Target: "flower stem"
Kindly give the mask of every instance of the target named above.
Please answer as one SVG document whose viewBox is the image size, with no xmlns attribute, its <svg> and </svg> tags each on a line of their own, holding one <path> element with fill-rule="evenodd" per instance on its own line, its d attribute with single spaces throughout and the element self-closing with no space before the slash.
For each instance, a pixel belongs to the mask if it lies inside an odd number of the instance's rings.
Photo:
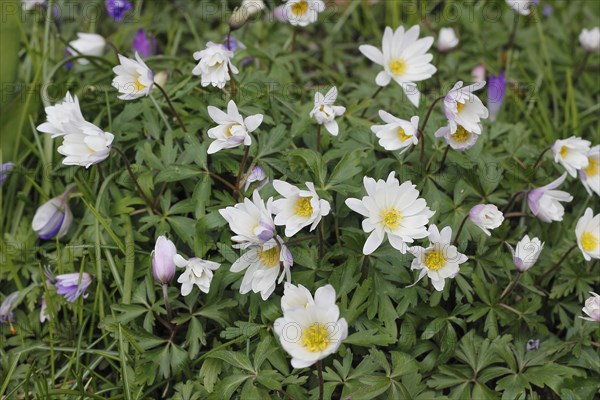
<svg viewBox="0 0 600 400">
<path fill-rule="evenodd" d="M 442 169 L 446 159 L 447 155 L 449 151 L 450 146 L 448 145 L 447 145 L 444 151 L 442 159 L 440 163 L 440 167 L 439 168 L 436 172 L 438 172 Z M 425 168 L 425 172 L 428 172 L 431 165 L 435 156 L 435 152 L 434 154 L 433 152 L 427 163 Z"/>
<path fill-rule="evenodd" d="M 165 283 L 162 284 L 162 289 L 164 301 L 165 308 L 167 312 L 167 320 L 170 324 L 171 323 L 172 317 L 172 313 L 168 298 L 168 285 Z"/>
<path fill-rule="evenodd" d="M 542 151 L 535 163 L 533 167 L 534 172 L 535 171 L 541 162 L 543 157 L 547 151 L 551 149 L 551 146 L 548 146 Z"/>
<path fill-rule="evenodd" d="M 512 213 L 508 213 L 504 214 L 504 218 L 511 218 L 522 217 L 526 217 L 530 215 L 528 213 L 520 212 L 514 212 Z"/>
<path fill-rule="evenodd" d="M 458 229 L 454 240 L 454 241 L 455 246 L 458 242 L 458 240 L 465 224 L 469 216 L 469 213 L 467 213 L 463 219 Z"/>
<path fill-rule="evenodd" d="M 230 189 L 231 189 L 234 194 L 236 193 L 236 187 L 226 180 L 219 175 L 213 172 L 206 170 L 207 173 L 213 178 L 220 181 L 221 182 Z"/>
<path fill-rule="evenodd" d="M 319 382 L 319 400 L 323 400 L 324 392 L 324 383 L 322 371 L 322 365 L 320 360 L 316 362 L 317 371 Z"/>
<path fill-rule="evenodd" d="M 378 88 L 371 97 L 371 100 L 374 100 L 380 92 L 381 92 L 384 87 L 385 86 L 379 86 Z M 367 105 L 359 117 L 364 118 L 365 115 L 367 111 L 368 107 Z"/>
<path fill-rule="evenodd" d="M 295 52 L 296 48 L 296 44 L 297 28 L 298 27 L 294 26 L 292 34 L 291 51 L 291 52 Z"/>
<path fill-rule="evenodd" d="M 502 210 L 502 213 L 506 213 L 512 206 L 515 203 L 519 196 L 526 192 L 525 190 L 522 190 L 515 192 L 509 201 L 504 207 Z"/>
<path fill-rule="evenodd" d="M 420 129 L 419 130 L 419 139 L 421 142 L 420 157 L 420 161 L 423 162 L 424 157 L 425 135 L 425 129 L 427 125 L 429 119 L 435 105 L 438 101 L 443 99 L 446 97 L 444 96 L 440 96 L 433 101 L 430 106 Z"/>
<path fill-rule="evenodd" d="M 125 164 L 127 170 L 138 192 L 147 205 L 151 210 L 155 214 L 159 215 L 159 212 L 145 194 L 139 184 L 132 170 L 128 159 L 124 152 L 116 146 L 112 146 L 111 149 L 117 152 L 122 158 Z"/>
<path fill-rule="evenodd" d="M 178 122 L 178 123 L 183 131 L 187 133 L 187 130 L 180 116 L 174 107 L 168 95 L 164 89 L 161 86 L 155 82 L 154 84 L 160 91 L 166 100 L 168 104 L 171 111 Z"/>
<path fill-rule="evenodd" d="M 513 25 L 509 41 L 506 47 L 507 50 L 512 49 L 516 36 L 518 25 L 519 19 L 519 15 L 516 11 L 514 14 Z"/>
<path fill-rule="evenodd" d="M 516 276 L 503 291 L 499 300 L 498 303 L 502 303 L 502 302 L 514 289 L 517 285 L 522 275 L 523 274 L 519 271 L 518 271 Z"/>
<path fill-rule="evenodd" d="M 319 241 L 318 253 L 319 261 L 321 261 L 323 257 L 324 251 L 324 227 L 323 220 L 322 220 L 319 225 L 318 233 Z"/>
<path fill-rule="evenodd" d="M 590 53 L 586 51 L 584 58 L 576 70 L 573 75 L 574 77 L 573 81 L 573 85 L 576 84 L 579 78 L 583 72 L 589 59 Z"/>
<path fill-rule="evenodd" d="M 319 154 L 321 151 L 321 125 L 319 124 L 317 128 L 317 136 L 316 149 Z"/>
<path fill-rule="evenodd" d="M 555 265 L 549 270 L 539 278 L 538 282 L 542 283 L 545 279 L 551 275 L 560 267 L 562 263 L 572 251 L 576 248 L 577 248 L 577 244 L 575 244 L 569 248 Z"/>
<path fill-rule="evenodd" d="M 241 195 L 241 193 L 240 186 L 242 173 L 244 169 L 245 165 L 247 161 L 250 147 L 249 146 L 245 146 L 243 157 L 238 172 L 236 181 L 235 190 L 237 193 Z"/>
<path fill-rule="evenodd" d="M 229 80 L 230 90 L 230 94 L 232 99 L 235 99 L 236 93 L 235 83 L 232 75 Z"/>
</svg>

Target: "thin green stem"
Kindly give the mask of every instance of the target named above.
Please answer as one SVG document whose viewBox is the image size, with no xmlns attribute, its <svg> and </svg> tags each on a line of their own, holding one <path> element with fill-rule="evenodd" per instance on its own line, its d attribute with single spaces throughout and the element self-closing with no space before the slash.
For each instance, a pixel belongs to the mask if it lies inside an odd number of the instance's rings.
<svg viewBox="0 0 600 400">
<path fill-rule="evenodd" d="M 316 150 L 319 154 L 321 151 L 321 124 L 317 125 L 317 135 Z"/>
<path fill-rule="evenodd" d="M 457 244 L 461 233 L 466 222 L 469 217 L 469 213 L 467 213 L 463 219 L 458 229 L 455 237 L 454 242 L 455 246 Z"/>
<path fill-rule="evenodd" d="M 138 192 L 147 205 L 154 214 L 160 214 L 158 210 L 154 206 L 153 204 L 148 198 L 143 191 L 136 178 L 132 170 L 128 159 L 124 152 L 116 146 L 112 146 L 111 149 L 118 153 L 122 158 L 125 164 L 127 170 Z"/>
<path fill-rule="evenodd" d="M 168 286 L 165 282 L 162 285 L 162 290 L 165 308 L 167 312 L 167 320 L 170 324 L 172 320 L 172 313 L 168 297 Z"/>
<path fill-rule="evenodd" d="M 578 247 L 576 243 L 574 245 L 570 247 L 553 267 L 541 276 L 538 280 L 538 282 L 543 283 L 546 278 L 547 278 L 555 272 L 561 265 L 567 257 L 574 249 Z"/>
<path fill-rule="evenodd" d="M 432 112 L 437 102 L 445 98 L 445 96 L 440 96 L 433 101 L 430 106 L 420 129 L 419 130 L 419 141 L 421 142 L 420 157 L 420 162 L 423 162 L 424 157 L 425 139 L 425 129 L 426 127 Z"/>
<path fill-rule="evenodd" d="M 384 87 L 385 86 L 379 86 L 378 88 L 371 97 L 371 100 L 374 100 L 380 92 L 381 92 Z M 359 117 L 364 118 L 365 115 L 367 111 L 368 107 L 367 105 Z"/>
<path fill-rule="evenodd" d="M 324 392 L 324 384 L 322 368 L 322 364 L 320 360 L 316 362 L 317 373 L 319 382 L 319 400 L 323 400 Z"/>
<path fill-rule="evenodd" d="M 250 147 L 248 146 L 243 146 L 245 147 L 242 160 L 239 168 L 236 181 L 235 190 L 237 193 L 241 195 L 240 185 L 241 179 L 242 174 L 246 163 L 247 161 Z"/>
<path fill-rule="evenodd" d="M 512 292 L 517 285 L 522 275 L 523 274 L 519 271 L 518 270 L 517 274 L 513 280 L 505 289 L 502 293 L 498 303 L 502 303 L 505 298 Z"/>
<path fill-rule="evenodd" d="M 158 83 L 154 82 L 154 86 L 156 86 L 162 94 L 163 96 L 167 102 L 171 111 L 178 122 L 178 123 L 183 131 L 187 133 L 187 130 L 179 114 L 176 110 L 167 93 L 166 92 Z"/>
<path fill-rule="evenodd" d="M 546 152 L 550 150 L 552 146 L 549 146 L 545 148 L 538 157 L 533 167 L 533 171 L 535 171 L 541 162 L 543 157 L 544 156 Z"/>
</svg>

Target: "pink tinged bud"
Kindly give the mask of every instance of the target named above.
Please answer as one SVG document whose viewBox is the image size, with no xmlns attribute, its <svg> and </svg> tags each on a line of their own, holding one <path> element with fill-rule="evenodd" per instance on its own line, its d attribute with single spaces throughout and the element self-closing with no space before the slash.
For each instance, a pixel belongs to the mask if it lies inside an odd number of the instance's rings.
<svg viewBox="0 0 600 400">
<path fill-rule="evenodd" d="M 472 71 L 472 75 L 474 82 L 482 82 L 486 80 L 486 69 L 485 65 L 481 64 L 475 66 Z"/>
<path fill-rule="evenodd" d="M 504 219 L 502 212 L 500 212 L 496 206 L 491 204 L 480 204 L 475 206 L 470 210 L 469 215 L 469 219 L 476 225 L 480 228 L 489 236 L 491 236 L 490 230 L 497 228 L 501 225 Z"/>
<path fill-rule="evenodd" d="M 280 22 L 287 22 L 288 18 L 285 5 L 281 5 L 277 7 L 273 10 L 273 15 L 276 20 Z"/>
<path fill-rule="evenodd" d="M 63 195 L 51 199 L 38 208 L 32 221 L 32 228 L 42 240 L 48 240 L 55 237 L 60 238 L 66 235 L 72 223 L 73 217 L 67 202 L 67 195 L 70 190 L 69 188 Z"/>
<path fill-rule="evenodd" d="M 152 270 L 154 279 L 159 283 L 165 284 L 171 281 L 174 276 L 176 268 L 175 262 L 173 260 L 177 252 L 175 244 L 164 236 L 159 236 L 156 242 L 154 250 L 152 254 Z"/>
</svg>

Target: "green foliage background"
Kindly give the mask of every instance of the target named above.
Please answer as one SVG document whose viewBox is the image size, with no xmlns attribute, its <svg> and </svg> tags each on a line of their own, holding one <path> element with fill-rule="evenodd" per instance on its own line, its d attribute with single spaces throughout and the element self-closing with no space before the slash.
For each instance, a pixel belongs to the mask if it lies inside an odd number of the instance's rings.
<svg viewBox="0 0 600 400">
<path fill-rule="evenodd" d="M 425 281 L 409 289 L 416 276 L 409 268 L 411 260 L 386 244 L 366 260 L 361 251 L 365 238 L 359 217 L 344 205 L 345 198 L 363 196 L 362 176 L 384 178 L 393 169 L 402 181 L 411 179 L 436 213 L 431 223 L 456 229 L 469 209 L 482 201 L 503 207 L 515 191 L 548 184 L 563 172 L 547 154 L 539 169 L 531 169 L 541 151 L 560 137 L 579 136 L 599 144 L 599 53 L 593 54 L 583 68 L 584 55 L 577 38 L 581 29 L 599 25 L 599 1 L 543 1 L 531 17 L 521 17 L 514 48 L 504 52 L 515 14 L 501 1 L 379 1 L 352 0 L 331 5 L 315 24 L 298 30 L 296 51 L 291 51 L 292 26 L 263 17 L 233 33 L 248 49 L 236 53 L 235 64 L 250 56 L 254 59 L 236 75 L 237 103 L 243 116 L 262 112 L 266 119 L 254 136 L 249 159 L 266 169 L 270 177 L 298 184 L 313 180 L 320 195 L 332 203 L 332 213 L 324 219 L 326 245 L 324 258 L 318 259 L 316 234 L 303 229 L 289 245 L 294 258 L 292 280 L 312 290 L 330 282 L 336 289 L 342 316 L 349 322 L 349 336 L 336 354 L 325 359 L 325 398 L 340 399 L 592 399 L 600 393 L 599 325 L 577 318 L 590 290 L 600 291 L 600 266 L 574 251 L 553 275 L 543 277 L 575 242 L 574 225 L 587 206 L 599 213 L 598 197 L 589 197 L 579 181 L 570 178 L 564 186 L 576 199 L 566 206 L 565 221 L 547 224 L 532 218 L 510 218 L 489 237 L 467 222 L 458 248 L 470 257 L 458 276 L 437 293 Z M 238 202 L 227 187 L 209 175 L 208 170 L 234 182 L 243 149 L 226 150 L 207 157 L 207 130 L 213 125 L 205 106 L 225 107 L 230 92 L 201 87 L 199 78 L 191 75 L 194 52 L 222 39 L 235 1 L 147 1 L 139 2 L 123 24 L 114 23 L 104 12 L 103 1 L 58 3 L 66 12 L 59 20 L 46 18 L 42 10 L 24 14 L 18 4 L 2 26 L 2 160 L 19 164 L 2 188 L 1 298 L 20 289 L 20 303 L 15 310 L 17 335 L 10 335 L 7 324 L 0 327 L 0 394 L 12 398 L 125 398 L 222 399 L 317 398 L 318 384 L 314 369 L 293 370 L 271 329 L 280 314 L 281 287 L 265 302 L 256 294 L 239 295 L 241 275 L 227 271 L 238 255 L 231 249 L 230 232 L 217 210 Z M 476 146 L 464 153 L 450 151 L 444 167 L 436 173 L 446 145 L 432 133 L 446 122 L 439 105 L 427 125 L 425 160 L 434 160 L 429 173 L 415 151 L 401 155 L 383 150 L 370 130 L 380 108 L 406 119 L 416 114 L 423 118 L 429 104 L 459 80 L 471 81 L 471 69 L 482 62 L 494 74 L 505 68 L 510 84 L 497 122 L 484 121 L 484 131 Z M 460 35 L 460 46 L 444 56 L 432 49 L 438 73 L 418 86 L 425 95 L 417 112 L 394 82 L 372 100 L 378 68 L 357 52 L 359 43 L 379 45 L 384 26 L 421 24 L 422 36 L 452 25 Z M 102 33 L 123 54 L 132 55 L 131 43 L 139 27 L 155 34 L 160 52 L 146 61 L 155 72 L 166 70 L 170 75 L 166 88 L 190 133 L 181 132 L 158 91 L 152 94 L 164 114 L 160 114 L 150 98 L 121 102 L 110 85 L 117 56 L 109 50 L 92 64 L 64 70 L 64 44 L 79 31 Z M 44 120 L 43 106 L 60 101 L 68 89 L 78 95 L 84 116 L 115 136 L 115 145 L 125 150 L 146 194 L 157 201 L 160 215 L 149 213 L 117 155 L 90 169 L 62 166 L 54 143 L 33 129 Z M 175 282 L 168 288 L 178 330 L 171 335 L 156 318 L 165 316 L 160 289 L 152 280 L 150 253 L 159 234 L 168 234 L 182 254 L 220 262 L 208 296 L 195 291 L 183 299 Z M 59 241 L 40 241 L 30 227 L 35 208 L 73 182 L 79 186 L 70 203 L 76 220 L 67 238 Z M 39 323 L 39 300 L 44 290 L 43 266 L 49 264 L 59 273 L 85 271 L 96 275 L 88 298 L 69 305 L 57 294 L 49 295 L 50 322 Z M 339 88 L 338 104 L 347 106 L 338 138 L 324 134 L 322 154 L 315 152 L 316 125 L 308 118 L 315 89 L 325 90 L 333 84 Z M 547 243 L 537 264 L 525 274 L 512 295 L 499 305 L 500 294 L 516 274 L 504 242 L 514 244 L 526 233 Z M 526 352 L 528 339 L 541 340 L 540 350 Z M 543 17 L 539 11 L 547 2 L 555 8 L 551 17 Z M 263 198 L 277 194 L 269 185 L 261 191 Z M 521 199 L 512 211 L 529 211 Z M 267 1 L 270 10 L 280 3 Z"/>
</svg>

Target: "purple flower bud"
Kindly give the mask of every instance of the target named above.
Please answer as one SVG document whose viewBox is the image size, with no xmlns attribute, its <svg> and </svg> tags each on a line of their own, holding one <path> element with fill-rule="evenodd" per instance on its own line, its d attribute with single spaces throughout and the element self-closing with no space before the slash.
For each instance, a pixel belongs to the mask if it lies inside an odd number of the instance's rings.
<svg viewBox="0 0 600 400">
<path fill-rule="evenodd" d="M 550 4 L 544 4 L 542 14 L 544 17 L 548 17 L 553 14 L 554 9 L 553 8 Z"/>
<path fill-rule="evenodd" d="M 489 117 L 490 121 L 495 121 L 502 104 L 505 96 L 506 86 L 505 74 L 504 71 L 501 71 L 498 76 L 491 74 L 489 78 L 488 89 L 488 103 Z"/>
<path fill-rule="evenodd" d="M 85 272 L 81 273 L 70 273 L 54 276 L 49 266 L 45 267 L 45 273 L 50 283 L 56 287 L 58 294 L 63 295 L 66 300 L 70 302 L 76 301 L 79 297 L 83 296 L 85 298 L 87 297 L 86 290 L 91 285 L 92 277 L 90 274 Z"/>
<path fill-rule="evenodd" d="M 152 270 L 154 279 L 159 283 L 166 284 L 172 280 L 176 269 L 176 265 L 174 261 L 177 251 L 174 243 L 164 236 L 159 236 L 156 242 L 154 250 L 152 254 Z"/>
<path fill-rule="evenodd" d="M 73 217 L 67 201 L 68 193 L 75 187 L 73 186 L 61 195 L 51 199 L 38 208 L 32 221 L 32 228 L 38 235 L 41 239 L 46 240 L 56 237 L 61 238 L 66 235 L 72 223 Z"/>
<path fill-rule="evenodd" d="M 2 186 L 4 182 L 7 178 L 9 173 L 14 167 L 14 163 L 10 162 L 0 165 L 0 187 Z"/>
<path fill-rule="evenodd" d="M 150 33 L 146 33 L 144 29 L 139 29 L 134 39 L 132 47 L 136 51 L 143 57 L 145 58 L 150 56 L 156 54 L 157 48 L 155 37 Z"/>
<path fill-rule="evenodd" d="M 259 166 L 254 166 L 247 174 L 245 180 L 245 186 L 244 190 L 247 191 L 250 186 L 253 182 L 260 182 L 256 190 L 260 190 L 268 181 L 268 178 L 264 170 Z"/>
<path fill-rule="evenodd" d="M 64 51 L 64 59 L 66 59 L 72 56 L 72 55 L 68 48 L 66 47 Z M 73 61 L 70 61 L 65 64 L 65 68 L 68 72 L 69 71 L 72 69 L 73 65 Z"/>
<path fill-rule="evenodd" d="M 15 291 L 6 297 L 0 305 L 0 323 L 13 322 L 14 320 L 14 316 L 12 312 L 14 303 L 19 295 L 19 291 Z"/>
<path fill-rule="evenodd" d="M 131 2 L 127 0 L 105 0 L 105 7 L 109 15 L 113 19 L 118 22 L 122 22 L 124 18 L 124 14 L 129 10 L 133 9 Z"/>
</svg>

